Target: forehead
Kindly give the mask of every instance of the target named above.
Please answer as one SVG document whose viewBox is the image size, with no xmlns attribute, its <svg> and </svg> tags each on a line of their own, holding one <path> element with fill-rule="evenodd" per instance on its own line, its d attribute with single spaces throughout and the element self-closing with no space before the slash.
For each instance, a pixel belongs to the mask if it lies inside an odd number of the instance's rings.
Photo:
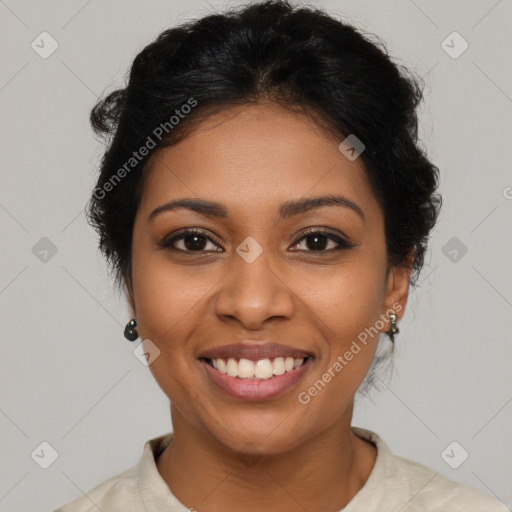
<svg viewBox="0 0 512 512">
<path fill-rule="evenodd" d="M 274 104 L 258 104 L 229 108 L 206 119 L 187 138 L 172 146 L 163 148 L 152 155 L 140 208 L 147 210 L 174 198 L 183 197 L 199 197 L 223 202 L 237 210 L 252 206 L 273 208 L 274 204 L 291 198 L 338 193 L 356 201 L 370 216 L 379 214 L 380 210 L 368 180 L 364 164 L 361 158 L 351 161 L 342 154 L 338 147 L 344 137 L 337 137 L 319 126 L 309 117 L 292 112 Z"/>
</svg>

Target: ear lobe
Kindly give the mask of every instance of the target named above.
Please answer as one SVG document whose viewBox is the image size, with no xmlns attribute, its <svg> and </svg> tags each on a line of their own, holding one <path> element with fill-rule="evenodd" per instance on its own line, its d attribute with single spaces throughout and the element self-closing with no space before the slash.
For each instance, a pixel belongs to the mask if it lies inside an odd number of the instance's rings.
<svg viewBox="0 0 512 512">
<path fill-rule="evenodd" d="M 128 303 L 132 312 L 132 317 L 136 317 L 135 303 L 133 289 L 132 284 L 125 280 L 123 284 L 124 291 L 128 301 Z"/>
<path fill-rule="evenodd" d="M 414 261 L 412 252 L 404 266 L 395 266 L 390 269 L 388 277 L 385 301 L 386 308 L 393 309 L 399 320 L 403 317 L 408 297 L 412 267 Z"/>
</svg>

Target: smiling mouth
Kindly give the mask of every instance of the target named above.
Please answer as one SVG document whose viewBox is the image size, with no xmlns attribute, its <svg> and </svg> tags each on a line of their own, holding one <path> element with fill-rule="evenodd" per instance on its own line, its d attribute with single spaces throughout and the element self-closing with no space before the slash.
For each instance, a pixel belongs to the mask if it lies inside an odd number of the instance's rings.
<svg viewBox="0 0 512 512">
<path fill-rule="evenodd" d="M 250 380 L 270 380 L 281 375 L 292 372 L 306 364 L 309 360 L 313 360 L 312 356 L 302 358 L 284 357 L 275 357 L 253 360 L 242 358 L 199 358 L 220 373 L 234 378 Z"/>
</svg>

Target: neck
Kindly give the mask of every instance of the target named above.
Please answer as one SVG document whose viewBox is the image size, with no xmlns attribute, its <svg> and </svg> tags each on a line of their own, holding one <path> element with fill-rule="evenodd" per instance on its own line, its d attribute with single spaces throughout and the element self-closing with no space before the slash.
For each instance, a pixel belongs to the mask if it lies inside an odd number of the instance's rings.
<svg viewBox="0 0 512 512">
<path fill-rule="evenodd" d="M 317 436 L 285 453 L 266 455 L 262 454 L 241 456 L 221 444 L 211 435 L 191 424 L 172 405 L 173 440 L 157 459 L 157 467 L 160 474 L 178 500 L 185 505 L 206 512 L 214 512 L 239 508 L 248 512 L 275 509 L 285 512 L 300 510 L 339 510 L 345 507 L 366 482 L 374 466 L 377 450 L 372 444 L 357 437 L 351 430 L 352 407 L 347 414 Z"/>
</svg>

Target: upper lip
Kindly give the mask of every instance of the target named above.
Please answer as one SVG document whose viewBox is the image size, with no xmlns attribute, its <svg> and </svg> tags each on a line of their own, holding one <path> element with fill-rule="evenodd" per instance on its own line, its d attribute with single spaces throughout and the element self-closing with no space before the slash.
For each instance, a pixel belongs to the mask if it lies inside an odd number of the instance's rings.
<svg viewBox="0 0 512 512">
<path fill-rule="evenodd" d="M 211 348 L 201 353 L 199 357 L 209 359 L 225 358 L 257 360 L 262 359 L 276 357 L 292 357 L 295 359 L 305 358 L 313 354 L 301 349 L 294 348 L 277 343 L 271 342 L 244 342 L 242 343 L 225 345 Z"/>
</svg>

